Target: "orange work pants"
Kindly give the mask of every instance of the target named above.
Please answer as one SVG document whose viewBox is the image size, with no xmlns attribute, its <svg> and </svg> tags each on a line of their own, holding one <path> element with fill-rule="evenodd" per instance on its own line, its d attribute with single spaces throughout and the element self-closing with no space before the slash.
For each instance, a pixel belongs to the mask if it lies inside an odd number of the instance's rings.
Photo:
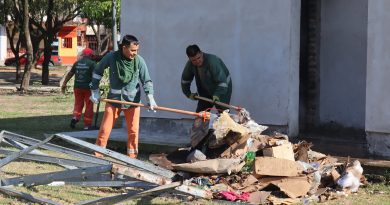
<svg viewBox="0 0 390 205">
<path fill-rule="evenodd" d="M 73 118 L 80 120 L 84 106 L 85 103 L 84 122 L 84 127 L 88 127 L 92 125 L 93 117 L 93 104 L 90 100 L 91 93 L 90 89 L 80 88 L 74 88 L 74 94 L 75 98 L 74 105 L 73 114 Z"/>
<path fill-rule="evenodd" d="M 139 129 L 140 111 L 140 107 L 132 107 L 127 109 L 117 108 L 113 106 L 109 103 L 106 103 L 104 115 L 102 121 L 96 142 L 96 144 L 102 147 L 106 147 L 109 136 L 114 125 L 119 116 L 122 111 L 124 112 L 127 128 L 128 139 L 127 142 L 127 156 L 134 158 L 136 158 L 138 154 L 138 147 Z M 101 157 L 101 154 L 95 152 L 95 156 Z"/>
</svg>

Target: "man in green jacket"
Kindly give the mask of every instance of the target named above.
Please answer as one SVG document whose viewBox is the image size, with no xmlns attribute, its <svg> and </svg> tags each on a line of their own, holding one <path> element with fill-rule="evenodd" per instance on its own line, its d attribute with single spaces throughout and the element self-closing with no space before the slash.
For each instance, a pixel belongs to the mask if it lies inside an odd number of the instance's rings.
<svg viewBox="0 0 390 205">
<path fill-rule="evenodd" d="M 104 69 L 109 68 L 109 79 L 110 89 L 107 98 L 117 100 L 138 103 L 140 103 L 140 83 L 147 97 L 148 103 L 152 111 L 157 105 L 153 96 L 153 84 L 149 74 L 149 72 L 144 59 L 139 55 L 138 55 L 139 43 L 136 37 L 132 35 L 125 35 L 119 45 L 119 50 L 108 54 L 99 62 L 95 70 L 94 69 L 91 85 L 92 92 L 91 101 L 98 104 L 100 98 L 99 87 L 99 83 L 103 75 Z M 109 136 L 113 126 L 122 111 L 124 112 L 127 126 L 128 137 L 127 146 L 127 154 L 129 157 L 136 158 L 138 154 L 138 141 L 139 131 L 140 107 L 113 103 L 106 103 L 104 115 L 102 121 L 96 142 L 96 144 L 102 147 L 106 147 Z M 95 153 L 99 158 L 102 154 Z"/>
<path fill-rule="evenodd" d="M 218 101 L 229 104 L 232 92 L 232 83 L 229 71 L 221 59 L 213 54 L 203 53 L 197 45 L 189 45 L 186 49 L 186 53 L 189 59 L 186 64 L 183 71 L 181 81 L 181 85 L 184 95 L 193 100 L 197 100 L 195 96 L 199 95 L 206 98 L 213 99 L 213 101 Z M 197 107 L 196 112 L 201 112 L 213 107 L 215 104 L 199 100 Z M 190 88 L 194 77 L 196 82 L 197 92 L 191 92 Z M 226 108 L 215 105 L 220 112 Z"/>
<path fill-rule="evenodd" d="M 74 93 L 75 99 L 73 113 L 73 117 L 70 123 L 71 128 L 75 128 L 76 124 L 80 120 L 84 106 L 85 104 L 84 121 L 84 129 L 90 129 L 92 124 L 93 116 L 93 104 L 90 100 L 91 92 L 89 88 L 89 85 L 92 79 L 92 73 L 95 66 L 95 62 L 90 59 L 94 54 L 93 50 L 89 48 L 85 48 L 81 53 L 81 59 L 74 63 L 71 69 L 66 76 L 61 87 L 62 93 L 65 93 L 66 85 L 71 78 L 75 75 L 74 82 Z"/>
</svg>

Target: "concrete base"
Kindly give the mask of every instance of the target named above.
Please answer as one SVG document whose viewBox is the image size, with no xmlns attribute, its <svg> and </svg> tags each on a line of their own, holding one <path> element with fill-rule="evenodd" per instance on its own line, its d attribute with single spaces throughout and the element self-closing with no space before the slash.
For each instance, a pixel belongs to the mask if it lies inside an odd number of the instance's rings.
<svg viewBox="0 0 390 205">
<path fill-rule="evenodd" d="M 381 133 L 371 132 L 367 132 L 366 134 L 366 138 L 368 145 L 368 149 L 370 153 L 370 154 L 383 157 L 390 157 L 390 134 L 388 133 Z"/>
<path fill-rule="evenodd" d="M 158 145 L 176 147 L 187 147 L 190 143 L 190 128 L 191 130 L 193 119 L 176 119 L 154 118 L 141 118 L 140 126 L 139 141 L 140 144 Z M 89 131 L 63 132 L 62 134 L 68 135 L 76 138 L 91 139 L 96 139 L 98 134 L 98 130 L 91 130 Z M 127 142 L 127 128 L 118 128 L 112 130 L 109 140 L 119 142 Z"/>
<path fill-rule="evenodd" d="M 365 158 L 374 157 L 368 152 L 368 148 L 366 138 L 366 134 L 364 130 L 339 127 L 322 127 L 304 131 L 301 131 L 299 138 L 292 138 L 292 141 L 296 143 L 303 140 L 313 143 L 312 150 L 320 152 L 328 155 L 337 156 L 347 157 L 348 156 L 356 158 Z"/>
</svg>

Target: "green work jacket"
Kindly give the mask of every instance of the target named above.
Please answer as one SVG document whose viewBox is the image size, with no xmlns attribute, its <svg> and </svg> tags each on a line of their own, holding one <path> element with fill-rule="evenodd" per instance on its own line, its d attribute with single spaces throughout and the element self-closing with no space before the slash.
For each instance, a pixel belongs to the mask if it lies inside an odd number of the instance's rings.
<svg viewBox="0 0 390 205">
<path fill-rule="evenodd" d="M 211 54 L 203 53 L 204 60 L 201 67 L 197 67 L 192 64 L 190 59 L 186 64 L 182 74 L 181 83 L 182 91 L 188 98 L 191 93 L 190 87 L 194 77 L 196 82 L 197 90 L 198 94 L 203 97 L 210 98 L 213 96 L 218 96 L 221 102 L 227 103 L 231 102 L 230 101 L 232 90 L 232 82 L 229 71 L 226 66 L 220 58 L 216 56 Z"/>
<path fill-rule="evenodd" d="M 86 57 L 84 57 L 75 63 L 74 63 L 70 71 L 71 72 L 75 74 L 74 81 L 74 88 L 82 88 L 89 89 L 89 85 L 91 82 L 92 78 L 92 74 L 94 69 L 96 65 L 96 63 L 90 59 Z"/>
<path fill-rule="evenodd" d="M 146 95 L 153 94 L 153 84 L 151 79 L 144 59 L 139 55 L 135 56 L 136 61 L 136 65 L 134 67 L 133 78 L 128 83 L 124 83 L 119 79 L 116 65 L 116 61 L 114 57 L 114 53 L 121 51 L 116 51 L 108 54 L 97 64 L 96 68 L 93 73 L 93 76 L 91 84 L 91 89 L 94 90 L 99 88 L 99 84 L 102 77 L 105 69 L 108 68 L 109 70 L 109 79 L 110 89 L 107 98 L 117 100 L 139 103 L 141 102 L 140 95 L 141 95 L 140 88 L 140 84 L 141 84 Z M 131 106 L 127 105 L 123 105 L 112 103 L 113 106 L 118 107 L 127 108 Z"/>
</svg>

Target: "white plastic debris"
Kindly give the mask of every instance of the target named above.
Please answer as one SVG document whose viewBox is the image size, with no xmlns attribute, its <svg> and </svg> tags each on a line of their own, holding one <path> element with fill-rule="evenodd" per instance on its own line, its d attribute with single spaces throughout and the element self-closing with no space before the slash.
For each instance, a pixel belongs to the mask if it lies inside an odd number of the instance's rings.
<svg viewBox="0 0 390 205">
<path fill-rule="evenodd" d="M 343 188 L 350 189 L 352 193 L 353 192 L 357 192 L 358 189 L 360 185 L 360 179 L 362 175 L 363 171 L 363 169 L 361 166 L 360 162 L 357 160 L 355 160 L 352 166 L 347 168 L 347 169 L 344 175 L 343 174 L 337 182 L 337 184 Z"/>
</svg>

